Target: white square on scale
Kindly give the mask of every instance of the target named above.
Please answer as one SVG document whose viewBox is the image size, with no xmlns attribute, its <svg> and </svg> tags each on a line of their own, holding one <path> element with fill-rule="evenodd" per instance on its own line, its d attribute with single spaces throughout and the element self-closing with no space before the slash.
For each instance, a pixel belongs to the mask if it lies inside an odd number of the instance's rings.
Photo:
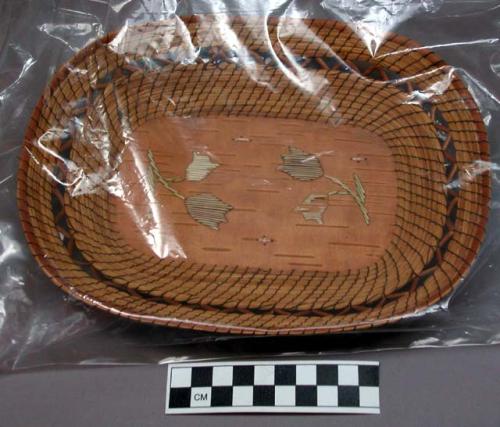
<svg viewBox="0 0 500 427">
<path fill-rule="evenodd" d="M 170 384 L 172 388 L 179 387 L 191 387 L 191 368 L 172 368 L 171 373 L 171 379 Z"/>
<path fill-rule="evenodd" d="M 295 386 L 275 386 L 275 406 L 295 406 Z"/>
<path fill-rule="evenodd" d="M 209 407 L 211 404 L 211 387 L 193 387 L 191 390 L 191 394 L 190 407 Z"/>
<path fill-rule="evenodd" d="M 296 365 L 296 385 L 317 385 L 316 370 L 316 365 Z"/>
<path fill-rule="evenodd" d="M 242 406 L 253 406 L 253 386 L 233 386 L 233 400 L 232 402 L 233 406 L 241 407 Z"/>
<path fill-rule="evenodd" d="M 274 385 L 275 377 L 275 370 L 274 366 L 270 365 L 256 365 L 254 368 L 254 385 Z"/>
<path fill-rule="evenodd" d="M 337 386 L 318 386 L 317 391 L 317 400 L 318 406 L 325 406 L 334 407 L 338 406 L 338 390 Z"/>
<path fill-rule="evenodd" d="M 354 365 L 339 365 L 338 370 L 338 385 L 352 385 L 357 386 L 359 384 L 358 366 Z"/>
<path fill-rule="evenodd" d="M 379 398 L 379 387 L 362 386 L 359 389 L 359 402 L 361 407 L 380 407 Z"/>
<path fill-rule="evenodd" d="M 213 386 L 232 386 L 233 376 L 233 366 L 214 366 L 213 370 L 212 383 Z"/>
</svg>

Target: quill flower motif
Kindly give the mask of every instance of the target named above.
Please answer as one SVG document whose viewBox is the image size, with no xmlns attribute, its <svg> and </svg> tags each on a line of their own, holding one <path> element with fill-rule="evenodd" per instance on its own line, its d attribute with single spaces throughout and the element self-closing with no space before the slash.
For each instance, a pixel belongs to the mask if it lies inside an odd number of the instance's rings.
<svg viewBox="0 0 500 427">
<path fill-rule="evenodd" d="M 147 179 L 152 190 L 154 190 L 157 182 L 167 189 L 174 196 L 184 201 L 185 206 L 188 213 L 195 221 L 214 230 L 218 230 L 221 223 L 227 222 L 226 213 L 232 209 L 232 206 L 224 202 L 214 195 L 209 193 L 202 193 L 187 197 L 182 194 L 172 185 L 184 181 L 201 181 L 206 178 L 211 171 L 219 166 L 217 163 L 212 162 L 208 156 L 194 152 L 193 159 L 186 169 L 186 177 L 164 177 L 161 173 L 155 160 L 152 151 L 148 149 L 148 157 L 149 163 Z"/>
<path fill-rule="evenodd" d="M 306 221 L 314 221 L 319 224 L 323 224 L 323 215 L 328 207 L 328 200 L 335 196 L 351 196 L 359 207 L 365 223 L 369 226 L 370 220 L 368 211 L 366 207 L 366 195 L 365 190 L 358 175 L 354 173 L 353 177 L 354 183 L 354 190 L 353 190 L 341 180 L 335 177 L 325 175 L 325 177 L 340 187 L 340 190 L 334 190 L 323 194 L 313 193 L 309 194 L 295 210 L 301 213 Z"/>
<path fill-rule="evenodd" d="M 212 229 L 217 230 L 220 224 L 227 222 L 226 213 L 232 209 L 232 206 L 224 202 L 212 194 L 208 193 L 204 193 L 198 194 L 189 197 L 184 201 L 188 212 L 195 221 Z"/>
<path fill-rule="evenodd" d="M 219 164 L 212 162 L 209 156 L 195 152 L 193 154 L 193 158 L 186 170 L 186 179 L 189 181 L 200 181 L 206 178 L 212 170 L 218 168 Z"/>
<path fill-rule="evenodd" d="M 324 194 L 310 193 L 294 211 L 301 213 L 305 221 L 314 221 L 318 224 L 323 224 L 323 216 L 328 208 L 328 201 L 335 196 L 351 196 L 359 207 L 365 223 L 369 225 L 370 219 L 366 205 L 366 192 L 358 175 L 353 173 L 354 186 L 354 190 L 338 178 L 331 176 L 325 175 L 319 158 L 313 154 L 309 154 L 295 147 L 290 146 L 287 154 L 282 154 L 282 165 L 278 168 L 295 179 L 303 181 L 309 181 L 317 179 L 323 176 L 341 188 Z"/>
<path fill-rule="evenodd" d="M 303 181 L 308 181 L 317 179 L 323 176 L 323 169 L 319 159 L 316 155 L 307 153 L 295 147 L 290 146 L 288 153 L 282 155 L 282 165 L 278 168 L 282 171 L 286 173 L 295 179 Z"/>
</svg>

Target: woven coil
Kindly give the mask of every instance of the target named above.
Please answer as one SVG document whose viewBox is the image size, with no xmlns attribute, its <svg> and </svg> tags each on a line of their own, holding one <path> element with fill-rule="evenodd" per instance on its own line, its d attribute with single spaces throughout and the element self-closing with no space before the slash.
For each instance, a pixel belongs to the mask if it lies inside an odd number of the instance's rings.
<svg viewBox="0 0 500 427">
<path fill-rule="evenodd" d="M 358 36 L 345 24 L 334 21 L 305 20 L 220 19 L 207 17 L 178 19 L 138 25 L 90 44 L 60 69 L 36 106 L 27 132 L 18 175 L 18 197 L 21 220 L 31 251 L 48 276 L 65 291 L 88 304 L 142 322 L 210 331 L 252 334 L 310 334 L 362 329 L 385 324 L 422 311 L 449 294 L 468 270 L 478 252 L 484 233 L 490 196 L 490 178 L 487 172 L 476 173 L 478 163 L 489 159 L 487 137 L 480 113 L 467 89 L 452 68 L 434 54 L 401 35 L 390 35 L 373 57 Z M 338 122 L 362 128 L 382 137 L 392 152 L 397 176 L 397 208 L 394 233 L 390 244 L 378 261 L 356 271 L 276 271 L 240 266 L 206 265 L 171 259 L 160 259 L 131 248 L 122 239 L 113 222 L 108 184 L 116 173 L 130 133 L 149 120 L 163 116 L 246 116 L 301 120 L 327 123 Z M 244 45 L 231 46 L 221 36 L 229 33 Z M 72 184 L 81 173 L 87 178 L 85 189 Z M 307 79 L 297 83 L 301 73 L 291 73 L 298 68 L 307 70 Z M 178 58 L 192 60 L 181 64 Z"/>
</svg>

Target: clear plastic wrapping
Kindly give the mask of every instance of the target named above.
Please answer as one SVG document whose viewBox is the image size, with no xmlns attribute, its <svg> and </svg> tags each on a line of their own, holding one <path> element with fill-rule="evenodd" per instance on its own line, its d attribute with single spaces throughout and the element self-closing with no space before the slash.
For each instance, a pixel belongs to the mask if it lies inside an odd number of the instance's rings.
<svg viewBox="0 0 500 427">
<path fill-rule="evenodd" d="M 498 158 L 500 75 L 499 9 L 496 1 L 470 2 L 437 1 L 297 2 L 33 1 L 1 1 L 0 22 L 6 30 L 0 35 L 0 198 L 0 361 L 5 369 L 60 363 L 120 363 L 153 362 L 176 356 L 356 350 L 383 348 L 497 343 L 500 329 L 500 297 L 497 284 Z"/>
</svg>

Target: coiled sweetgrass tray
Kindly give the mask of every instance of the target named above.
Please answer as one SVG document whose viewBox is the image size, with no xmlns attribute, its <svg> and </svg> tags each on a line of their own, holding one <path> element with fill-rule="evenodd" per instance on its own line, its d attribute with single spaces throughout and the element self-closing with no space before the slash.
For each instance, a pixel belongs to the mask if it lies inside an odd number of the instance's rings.
<svg viewBox="0 0 500 427">
<path fill-rule="evenodd" d="M 490 176 L 477 166 L 489 159 L 487 137 L 480 113 L 469 92 L 452 68 L 430 51 L 402 36 L 390 35 L 373 56 L 349 26 L 337 21 L 244 19 L 203 17 L 179 19 L 141 24 L 91 43 L 58 71 L 35 108 L 26 134 L 18 176 L 18 196 L 21 221 L 30 247 L 39 264 L 56 285 L 87 304 L 137 321 L 199 330 L 245 334 L 312 334 L 370 328 L 422 312 L 453 291 L 477 255 L 483 237 L 490 195 Z M 252 202 L 256 219 L 264 206 L 249 191 L 239 198 L 223 186 L 195 199 L 186 184 L 163 178 L 160 160 L 147 169 L 163 198 L 192 226 L 178 229 L 181 240 L 185 229 L 194 251 L 200 250 L 204 238 L 219 242 L 243 242 L 241 247 L 181 258 L 166 258 L 131 243 L 116 216 L 116 197 L 109 185 L 116 180 L 127 154 L 130 135 L 151 125 L 157 120 L 182 126 L 183 121 L 226 129 L 228 147 L 240 146 L 266 132 L 267 142 L 276 143 L 276 156 L 262 156 L 262 164 L 269 161 L 270 178 L 302 191 L 297 204 L 318 185 L 338 187 L 325 197 L 311 196 L 303 206 L 282 215 L 296 215 L 302 233 L 318 233 L 317 239 L 330 239 L 329 233 L 346 233 L 344 243 L 324 250 L 316 238 L 293 240 L 295 224 L 283 225 L 269 213 L 279 239 L 259 218 L 245 229 L 242 205 Z M 365 169 L 353 161 L 353 172 L 327 171 L 328 157 L 316 156 L 311 167 L 299 169 L 322 134 L 338 138 L 337 126 L 349 151 L 349 135 L 365 144 L 377 140 L 392 162 L 387 185 L 395 191 L 379 204 L 377 156 L 352 156 L 353 160 L 368 160 Z M 224 162 L 195 152 L 196 168 L 189 170 L 193 180 L 224 173 Z M 271 251 L 290 236 L 292 259 L 314 248 L 325 263 L 291 263 Z M 300 148 L 290 146 L 285 131 L 295 127 L 302 140 Z M 150 148 L 149 161 L 162 158 L 162 145 Z M 322 203 L 331 196 L 331 201 L 311 213 L 307 204 Z M 235 129 L 246 126 L 247 133 L 228 135 Z M 342 208 L 350 209 L 344 217 L 333 216 Z M 345 174 L 326 182 L 326 174 Z M 319 137 L 308 139 L 308 128 Z M 182 199 L 170 193 L 175 186 Z M 258 242 L 247 236 L 252 229 Z M 334 226 L 343 217 L 347 224 Z M 225 136 L 221 130 L 214 144 Z M 279 198 L 283 204 L 293 196 Z"/>
</svg>

